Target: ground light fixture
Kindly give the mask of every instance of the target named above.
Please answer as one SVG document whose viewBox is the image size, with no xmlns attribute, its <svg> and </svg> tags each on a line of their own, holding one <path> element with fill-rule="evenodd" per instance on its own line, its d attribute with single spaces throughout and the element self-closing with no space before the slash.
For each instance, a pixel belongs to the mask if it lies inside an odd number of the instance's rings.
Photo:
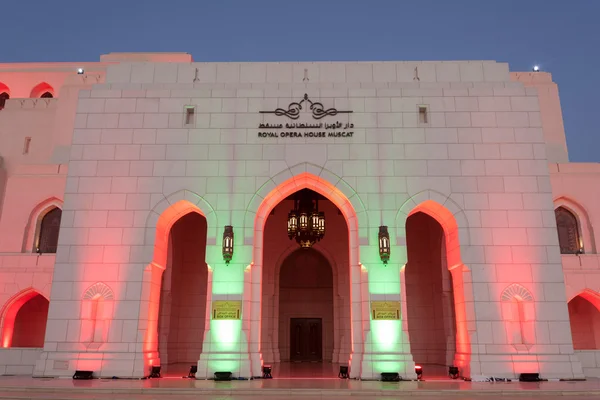
<svg viewBox="0 0 600 400">
<path fill-rule="evenodd" d="M 262 378 L 265 379 L 272 379 L 272 369 L 271 365 L 264 365 L 262 368 Z"/>
<path fill-rule="evenodd" d="M 152 366 L 151 369 L 150 374 L 150 378 L 161 378 L 161 366 Z"/>
<path fill-rule="evenodd" d="M 187 378 L 195 379 L 195 376 L 197 372 L 197 365 L 191 365 L 188 374 Z"/>
<path fill-rule="evenodd" d="M 379 226 L 379 232 L 378 236 L 379 240 L 379 252 L 381 260 L 385 265 L 389 261 L 391 249 L 390 246 L 390 239 L 388 230 L 388 226 Z"/>
<path fill-rule="evenodd" d="M 84 74 L 84 69 L 82 68 L 78 68 L 77 70 L 77 74 L 81 75 Z"/>
<path fill-rule="evenodd" d="M 423 375 L 423 370 L 421 366 L 417 365 L 415 365 L 415 371 L 418 380 L 421 380 Z"/>
<path fill-rule="evenodd" d="M 234 249 L 234 239 L 233 228 L 230 224 L 224 227 L 223 240 L 222 250 L 223 258 L 226 264 L 229 264 L 232 258 Z"/>
<path fill-rule="evenodd" d="M 349 377 L 349 367 L 347 366 L 340 366 L 339 368 L 339 372 L 338 377 L 341 379 L 348 379 Z"/>
<path fill-rule="evenodd" d="M 457 379 L 459 376 L 459 368 L 455 366 L 450 366 L 449 369 L 448 373 L 450 378 L 453 379 Z"/>
</svg>

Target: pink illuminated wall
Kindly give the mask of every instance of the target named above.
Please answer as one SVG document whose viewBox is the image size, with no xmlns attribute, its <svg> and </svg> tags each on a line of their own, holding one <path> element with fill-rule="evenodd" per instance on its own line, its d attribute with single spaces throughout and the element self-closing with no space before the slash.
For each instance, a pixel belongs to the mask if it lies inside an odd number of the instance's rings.
<svg viewBox="0 0 600 400">
<path fill-rule="evenodd" d="M 444 247 L 444 234 L 440 225 L 432 217 L 420 212 L 410 216 L 407 221 L 407 241 L 408 261 L 405 271 L 408 332 L 410 336 L 411 350 L 415 363 L 420 365 L 431 364 L 445 366 L 452 365 L 454 360 L 456 328 L 454 309 L 454 299 L 451 276 L 446 266 Z"/>
</svg>

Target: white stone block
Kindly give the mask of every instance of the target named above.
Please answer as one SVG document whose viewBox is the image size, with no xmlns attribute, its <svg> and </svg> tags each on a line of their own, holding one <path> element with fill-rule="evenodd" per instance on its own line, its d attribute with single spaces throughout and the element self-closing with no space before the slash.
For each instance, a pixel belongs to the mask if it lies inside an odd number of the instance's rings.
<svg viewBox="0 0 600 400">
<path fill-rule="evenodd" d="M 499 111 L 506 112 L 511 112 L 511 106 L 510 97 L 489 97 L 483 96 L 485 97 L 478 97 L 479 111 L 486 111 L 495 112 Z"/>
<path fill-rule="evenodd" d="M 513 111 L 517 111 L 538 112 L 539 110 L 539 105 L 537 97 L 527 96 L 525 97 L 510 97 L 511 109 Z"/>
<path fill-rule="evenodd" d="M 523 199 L 522 195 L 518 194 L 502 193 L 489 193 L 488 195 L 490 207 L 491 210 L 519 210 L 523 209 Z"/>
<path fill-rule="evenodd" d="M 457 82 L 461 81 L 461 78 L 459 70 L 459 65 L 451 63 L 436 63 L 435 66 L 436 74 L 436 78 L 437 82 Z"/>
<path fill-rule="evenodd" d="M 511 128 L 483 128 L 481 132 L 482 142 L 487 143 L 514 143 L 514 130 Z"/>
<path fill-rule="evenodd" d="M 471 127 L 471 113 L 465 112 L 450 112 L 445 114 L 446 126 L 449 127 Z"/>
<path fill-rule="evenodd" d="M 455 110 L 459 112 L 483 111 L 487 110 L 480 109 L 479 105 L 478 98 L 474 97 L 454 97 L 455 106 Z"/>
<path fill-rule="evenodd" d="M 373 82 L 396 82 L 396 67 L 394 63 L 373 63 Z"/>
<path fill-rule="evenodd" d="M 470 62 L 466 63 L 459 63 L 460 77 L 462 82 L 480 82 L 484 80 L 483 67 L 482 63 L 476 62 Z"/>
<path fill-rule="evenodd" d="M 443 144 L 405 144 L 405 158 L 410 159 L 439 160 L 448 159 L 448 149 L 447 145 Z"/>
<path fill-rule="evenodd" d="M 462 175 L 460 161 L 456 160 L 427 160 L 427 172 L 428 176 L 458 176 Z"/>
<path fill-rule="evenodd" d="M 528 113 L 524 112 L 496 112 L 497 127 L 509 127 L 516 128 L 529 127 L 529 118 Z"/>
<path fill-rule="evenodd" d="M 368 63 L 347 63 L 346 66 L 346 82 L 373 82 L 373 69 L 372 64 Z"/>
<path fill-rule="evenodd" d="M 484 79 L 487 82 L 502 82 L 510 80 L 509 75 L 509 67 L 507 63 L 483 63 L 483 67 Z"/>
<path fill-rule="evenodd" d="M 471 112 L 471 127 L 480 127 L 484 128 L 489 127 L 495 127 L 497 123 L 496 122 L 496 114 L 493 112 Z"/>
<path fill-rule="evenodd" d="M 496 144 L 474 144 L 475 159 L 491 160 L 494 159 L 500 159 L 500 145 Z"/>
<path fill-rule="evenodd" d="M 486 175 L 495 175 L 499 176 L 512 175 L 519 175 L 519 166 L 517 160 L 485 160 L 485 169 Z"/>
<path fill-rule="evenodd" d="M 293 68 L 292 64 L 288 63 L 268 63 L 266 69 L 266 81 L 270 83 L 278 83 L 280 82 L 284 83 L 292 81 L 292 74 Z"/>
</svg>

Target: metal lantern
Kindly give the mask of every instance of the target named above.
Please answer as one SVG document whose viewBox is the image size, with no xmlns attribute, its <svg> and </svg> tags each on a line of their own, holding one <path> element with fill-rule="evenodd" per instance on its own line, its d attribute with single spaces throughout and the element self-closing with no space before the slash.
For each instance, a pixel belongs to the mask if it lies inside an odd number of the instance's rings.
<svg viewBox="0 0 600 400">
<path fill-rule="evenodd" d="M 318 195 L 310 190 L 301 190 L 293 195 L 294 207 L 288 214 L 287 229 L 288 236 L 290 240 L 295 239 L 301 248 L 310 248 L 315 243 L 323 238 L 325 233 L 325 214 L 318 211 Z"/>
<path fill-rule="evenodd" d="M 296 235 L 298 228 L 298 218 L 295 212 L 291 211 L 288 215 L 288 224 L 287 228 L 288 236 L 291 239 L 296 236 Z"/>
<path fill-rule="evenodd" d="M 223 246 L 222 250 L 224 259 L 227 265 L 231 260 L 233 255 L 234 247 L 234 238 L 233 227 L 229 225 L 224 227 L 223 240 Z"/>
<path fill-rule="evenodd" d="M 379 251 L 380 257 L 385 265 L 389 261 L 391 249 L 388 228 L 387 226 L 379 226 Z"/>
</svg>

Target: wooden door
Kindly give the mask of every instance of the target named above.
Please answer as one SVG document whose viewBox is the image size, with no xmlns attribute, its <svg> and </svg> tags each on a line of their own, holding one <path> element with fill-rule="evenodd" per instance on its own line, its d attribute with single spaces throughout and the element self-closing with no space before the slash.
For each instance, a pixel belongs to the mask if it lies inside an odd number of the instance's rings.
<svg viewBox="0 0 600 400">
<path fill-rule="evenodd" d="M 318 318 L 292 318 L 290 328 L 290 360 L 296 362 L 309 361 L 322 361 L 322 319 Z"/>
</svg>

